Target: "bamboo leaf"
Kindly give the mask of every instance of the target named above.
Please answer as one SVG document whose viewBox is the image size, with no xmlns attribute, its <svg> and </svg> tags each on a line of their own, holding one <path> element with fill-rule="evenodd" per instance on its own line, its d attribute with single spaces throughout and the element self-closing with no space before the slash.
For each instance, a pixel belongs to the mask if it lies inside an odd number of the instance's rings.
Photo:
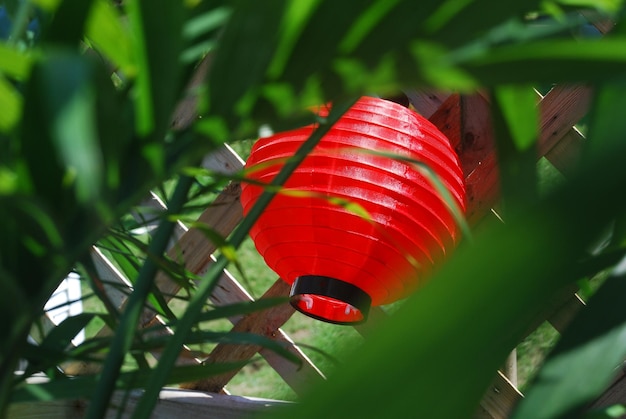
<svg viewBox="0 0 626 419">
<path fill-rule="evenodd" d="M 0 108 L 4 110 L 0 114 L 0 132 L 8 132 L 19 122 L 22 110 L 22 98 L 13 85 L 6 80 L 6 78 L 0 75 Z"/>
<path fill-rule="evenodd" d="M 241 2 L 232 14 L 219 43 L 211 72 L 209 76 L 209 110 L 211 114 L 225 118 L 225 123 L 231 128 L 239 126 L 239 118 L 246 119 L 249 106 L 246 102 L 255 101 L 255 96 L 274 54 L 276 48 L 280 23 L 286 0 L 272 0 L 263 2 Z M 230 54 L 236 50 L 238 54 Z M 245 27 L 245 31 L 240 30 Z"/>
<path fill-rule="evenodd" d="M 87 325 L 97 314 L 85 312 L 67 318 L 49 332 L 40 344 L 43 348 L 58 350 L 63 350 L 68 347 L 79 332 L 84 329 Z"/>
<path fill-rule="evenodd" d="M 180 88 L 181 67 L 179 62 L 183 47 L 182 37 L 184 12 L 184 4 L 180 2 L 174 2 L 166 0 L 151 1 L 143 0 L 131 0 L 126 3 L 132 34 L 135 41 L 133 52 L 136 57 L 138 70 L 135 89 L 135 107 L 137 115 L 136 128 L 139 135 L 144 136 L 153 135 L 155 140 L 161 142 L 170 124 L 171 116 Z M 164 14 L 168 19 L 163 19 Z"/>
<path fill-rule="evenodd" d="M 537 140 L 539 122 L 537 108 L 537 97 L 536 93 L 532 87 L 527 85 L 520 86 L 504 85 L 499 87 L 494 91 L 494 96 L 501 109 L 502 115 L 506 122 L 511 135 L 510 136 L 516 149 L 521 152 L 528 150 Z"/>
<path fill-rule="evenodd" d="M 63 44 L 71 48 L 76 48 L 84 35 L 85 25 L 90 12 L 93 0 L 66 0 L 57 2 L 49 2 L 43 6 L 49 8 L 55 8 L 54 17 L 45 35 L 46 41 L 58 44 Z"/>
<path fill-rule="evenodd" d="M 626 36 L 616 36 L 602 39 L 567 40 L 563 39 L 545 40 L 528 43 L 517 43 L 476 52 L 474 56 L 459 60 L 460 67 L 479 79 L 482 84 L 489 86 L 506 83 L 551 83 L 558 79 L 563 82 L 580 81 L 602 81 L 622 74 L 623 67 L 626 60 Z"/>
<path fill-rule="evenodd" d="M 137 66 L 132 49 L 132 41 L 128 30 L 122 23 L 119 14 L 110 2 L 102 0 L 96 0 L 91 11 L 87 24 L 87 31 L 86 35 L 99 51 L 106 55 L 114 64 L 120 68 L 124 75 L 131 78 L 135 76 L 137 70 Z"/>
<path fill-rule="evenodd" d="M 538 197 L 537 186 L 536 154 L 534 146 L 538 138 L 539 119 L 536 103 L 536 94 L 532 87 L 524 85 L 520 86 L 502 85 L 496 88 L 492 97 L 492 113 L 495 136 L 501 187 L 505 210 L 515 210 L 519 207 L 525 208 L 524 201 L 531 202 Z"/>
</svg>

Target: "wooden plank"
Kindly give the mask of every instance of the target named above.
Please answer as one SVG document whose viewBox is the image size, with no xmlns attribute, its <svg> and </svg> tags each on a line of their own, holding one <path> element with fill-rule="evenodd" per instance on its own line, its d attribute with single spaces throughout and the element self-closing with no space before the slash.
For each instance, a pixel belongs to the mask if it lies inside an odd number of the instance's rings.
<svg viewBox="0 0 626 419">
<path fill-rule="evenodd" d="M 187 418 L 205 417 L 229 419 L 239 419 L 248 418 L 263 412 L 267 414 L 273 410 L 288 406 L 289 402 L 275 400 L 217 394 L 209 394 L 172 388 L 164 388 L 160 393 L 159 399 L 151 415 L 152 419 L 169 419 L 178 417 Z M 87 400 L 79 399 L 45 401 L 33 403 L 15 403 L 10 406 L 8 412 L 8 418 L 13 419 L 39 418 L 44 419 L 48 418 L 52 419 L 61 418 L 76 419 L 84 417 L 89 404 Z M 112 399 L 112 405 L 106 413 L 104 418 L 131 418 L 134 410 L 137 406 L 142 395 L 142 391 L 131 391 L 128 396 L 121 392 L 116 392 Z"/>
<path fill-rule="evenodd" d="M 98 277 L 99 283 L 102 287 L 101 291 L 105 293 L 116 308 L 119 308 L 128 297 L 128 294 L 132 285 L 128 280 L 105 256 L 99 248 L 93 247 L 91 251 L 91 257 L 96 269 L 96 273 Z M 123 293 L 122 288 L 127 291 Z"/>
<path fill-rule="evenodd" d="M 565 176 L 567 177 L 572 175 L 574 170 L 577 166 L 580 159 L 585 139 L 584 137 L 577 128 L 573 127 L 569 132 L 546 153 L 545 156 L 555 168 Z"/>
<path fill-rule="evenodd" d="M 499 199 L 499 187 L 497 162 L 488 100 L 481 93 L 467 96 L 451 95 L 428 119 L 441 130 L 449 139 L 460 159 L 465 178 L 466 190 L 468 206 L 466 216 L 470 224 L 475 224 L 487 214 Z M 539 104 L 540 120 L 540 136 L 538 142 L 538 158 L 548 153 L 550 158 L 561 168 L 574 163 L 582 140 L 572 128 L 587 112 L 592 93 L 591 89 L 585 86 L 556 86 L 542 98 Z M 557 147 L 564 138 L 565 142 L 562 146 Z"/>
<path fill-rule="evenodd" d="M 416 111 L 421 115 L 428 119 L 439 109 L 446 100 L 450 94 L 434 90 L 420 89 L 413 89 L 409 90 L 406 90 L 405 93 L 409 100 L 409 102 L 415 111 Z"/>
<path fill-rule="evenodd" d="M 489 103 L 481 94 L 466 96 L 456 94 L 450 96 L 444 103 L 429 119 L 436 126 L 448 137 L 459 158 L 465 178 L 467 205 L 466 216 L 470 224 L 475 224 L 488 213 L 499 198 L 498 172 L 495 155 L 493 133 L 491 126 Z"/>
<path fill-rule="evenodd" d="M 574 87 L 569 89 L 560 87 L 552 89 L 545 98 L 538 94 L 541 99 L 540 106 L 542 110 L 541 119 L 542 136 L 540 140 L 541 147 L 540 151 L 563 175 L 570 176 L 578 163 L 584 142 L 584 138 L 580 131 L 573 126 L 562 135 L 560 139 L 554 140 L 560 136 L 564 128 L 568 126 L 568 122 L 574 125 L 586 112 L 590 102 L 592 93 L 590 89 L 585 87 L 579 88 Z M 569 104 L 568 112 L 563 112 L 558 103 L 558 98 L 562 98 Z"/>
<path fill-rule="evenodd" d="M 508 418 L 513 409 L 516 404 L 523 396 L 511 382 L 500 372 L 498 372 L 480 402 L 480 408 L 475 414 L 474 418 L 484 418 L 503 419 Z"/>
<path fill-rule="evenodd" d="M 570 132 L 573 126 L 586 114 L 589 107 L 592 96 L 592 88 L 580 85 L 559 85 L 551 89 L 541 100 L 539 104 L 540 112 L 540 135 L 538 143 L 539 152 L 539 156 L 543 156 L 547 153 Z"/>
</svg>

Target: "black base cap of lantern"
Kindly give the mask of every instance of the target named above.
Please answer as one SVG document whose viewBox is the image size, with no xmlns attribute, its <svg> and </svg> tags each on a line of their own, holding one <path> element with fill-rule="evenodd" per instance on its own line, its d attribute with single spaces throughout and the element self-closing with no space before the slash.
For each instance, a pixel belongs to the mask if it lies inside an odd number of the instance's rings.
<svg viewBox="0 0 626 419">
<path fill-rule="evenodd" d="M 365 291 L 354 285 L 331 277 L 312 275 L 304 275 L 296 278 L 292 286 L 290 296 L 290 303 L 296 310 L 310 317 L 330 323 L 348 325 L 355 325 L 366 321 L 372 302 L 371 298 Z"/>
</svg>

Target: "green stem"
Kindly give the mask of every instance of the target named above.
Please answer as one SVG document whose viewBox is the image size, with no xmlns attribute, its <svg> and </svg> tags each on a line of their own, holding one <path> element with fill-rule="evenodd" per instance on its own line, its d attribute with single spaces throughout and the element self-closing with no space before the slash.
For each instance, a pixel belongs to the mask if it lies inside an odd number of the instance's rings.
<svg viewBox="0 0 626 419">
<path fill-rule="evenodd" d="M 166 385 L 170 371 L 175 364 L 189 332 L 193 326 L 206 301 L 217 283 L 217 279 L 230 261 L 221 254 L 200 283 L 196 292 L 192 297 L 183 315 L 177 323 L 175 332 L 163 352 L 149 382 L 133 416 L 135 418 L 149 418 L 156 403 L 162 387 Z M 342 115 L 353 105 L 354 100 L 334 105 L 325 122 L 320 124 L 305 143 L 300 147 L 292 159 L 287 162 L 271 183 L 271 186 L 280 186 L 287 180 L 292 173 Z M 247 236 L 249 229 L 269 203 L 276 193 L 277 188 L 269 187 L 259 198 L 246 217 L 235 231 L 231 237 L 231 244 L 236 248 L 242 243 Z"/>
<path fill-rule="evenodd" d="M 148 257 L 140 271 L 133 291 L 129 298 L 126 310 L 123 312 L 108 355 L 102 370 L 102 374 L 90 403 L 86 416 L 88 418 L 100 418 L 104 417 L 111 397 L 114 391 L 125 356 L 129 351 L 134 340 L 138 322 L 146 299 L 153 285 L 154 278 L 158 270 L 158 264 L 155 258 Z M 152 255 L 162 255 L 166 249 L 175 225 L 175 223 L 164 217 L 148 248 L 148 253 Z M 193 182 L 193 178 L 184 176 L 179 180 L 167 212 L 178 213 L 186 201 L 187 194 Z"/>
</svg>

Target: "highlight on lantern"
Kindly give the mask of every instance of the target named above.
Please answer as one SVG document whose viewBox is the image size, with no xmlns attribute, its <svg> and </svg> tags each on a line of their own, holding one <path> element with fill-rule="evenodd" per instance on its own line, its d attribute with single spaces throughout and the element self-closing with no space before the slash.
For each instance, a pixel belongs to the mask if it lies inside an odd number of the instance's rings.
<svg viewBox="0 0 626 419">
<path fill-rule="evenodd" d="M 385 305 L 405 297 L 416 288 L 432 268 L 459 242 L 461 233 L 449 203 L 465 212 L 464 180 L 458 158 L 449 141 L 435 126 L 414 111 L 396 103 L 379 98 L 361 97 L 339 120 L 293 173 L 250 230 L 250 236 L 269 267 L 291 286 L 290 302 L 295 309 L 313 318 L 337 324 L 352 324 L 364 322 L 371 306 Z M 246 215 L 263 191 L 263 185 L 269 184 L 283 166 L 315 129 L 313 125 L 258 139 L 246 164 L 250 181 L 242 184 L 242 207 Z M 322 108 L 319 115 L 326 116 L 329 109 Z"/>
</svg>

